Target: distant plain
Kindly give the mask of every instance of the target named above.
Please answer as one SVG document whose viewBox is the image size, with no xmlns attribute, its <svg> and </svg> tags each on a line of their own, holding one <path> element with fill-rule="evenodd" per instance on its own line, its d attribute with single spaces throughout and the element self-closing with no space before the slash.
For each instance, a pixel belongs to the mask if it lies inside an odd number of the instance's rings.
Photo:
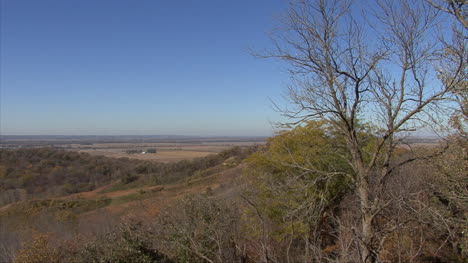
<svg viewBox="0 0 468 263">
<path fill-rule="evenodd" d="M 3 136 L 0 144 L 0 148 L 47 147 L 59 148 L 71 151 L 75 151 L 96 156 L 104 156 L 114 158 L 126 158 L 162 162 L 176 162 L 182 160 L 189 160 L 200 157 L 204 157 L 211 154 L 216 154 L 236 146 L 248 146 L 265 143 L 265 137 L 199 137 L 177 136 L 54 136 Z M 148 149 L 154 149 L 157 153 L 149 153 Z M 131 151 L 134 153 L 127 153 Z"/>
<path fill-rule="evenodd" d="M 85 146 L 78 144 L 71 144 L 68 150 L 70 150 L 87 153 L 93 155 L 98 155 L 115 158 L 130 158 L 144 160 L 163 162 L 174 162 L 182 160 L 188 160 L 199 157 L 204 157 L 211 154 L 215 154 L 236 146 L 248 146 L 256 144 L 263 144 L 263 142 L 238 141 L 238 142 L 231 141 L 229 142 L 212 142 L 190 143 L 108 143 L 99 143 Z M 147 149 L 156 149 L 157 153 L 148 153 Z M 125 152 L 129 150 L 134 150 L 139 152 L 137 153 L 129 154 Z"/>
</svg>

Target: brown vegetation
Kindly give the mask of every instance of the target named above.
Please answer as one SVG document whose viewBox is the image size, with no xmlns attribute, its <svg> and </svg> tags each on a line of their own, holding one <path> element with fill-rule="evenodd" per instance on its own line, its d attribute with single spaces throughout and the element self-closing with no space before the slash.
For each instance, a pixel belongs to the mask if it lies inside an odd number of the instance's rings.
<svg viewBox="0 0 468 263">
<path fill-rule="evenodd" d="M 296 109 L 284 111 L 294 121 L 262 147 L 235 148 L 202 158 L 166 164 L 125 159 L 113 159 L 45 148 L 0 151 L 0 202 L 7 205 L 0 209 L 0 261 L 35 262 L 251 262 L 275 263 L 290 262 L 363 263 L 386 262 L 440 263 L 467 262 L 468 254 L 467 226 L 468 222 L 468 146 L 466 128 L 466 1 L 378 1 L 371 26 L 368 19 L 356 19 L 348 0 L 302 0 L 292 3 L 285 19 L 285 28 L 275 43 L 276 51 L 267 55 L 290 63 L 295 83 L 288 92 Z M 410 145 L 405 134 L 419 128 L 444 124 L 448 116 L 452 116 L 453 135 L 444 137 L 439 145 L 431 147 Z M 456 26 L 435 40 L 433 34 L 441 25 L 440 14 L 448 14 L 464 27 Z M 378 30 L 377 39 L 368 43 L 364 32 L 367 27 Z M 370 113 L 378 116 L 369 120 Z"/>
</svg>

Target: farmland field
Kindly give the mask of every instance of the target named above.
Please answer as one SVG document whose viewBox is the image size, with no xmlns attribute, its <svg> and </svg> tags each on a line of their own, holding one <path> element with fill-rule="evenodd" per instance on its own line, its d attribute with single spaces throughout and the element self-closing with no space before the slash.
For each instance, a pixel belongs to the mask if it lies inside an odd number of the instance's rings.
<svg viewBox="0 0 468 263">
<path fill-rule="evenodd" d="M 248 146 L 265 143 L 265 137 L 194 137 L 172 136 L 2 136 L 0 142 L 0 148 L 23 148 L 50 147 L 85 153 L 95 156 L 104 156 L 114 158 L 127 158 L 163 162 L 174 162 L 182 160 L 189 160 L 200 157 L 204 157 L 211 154 L 215 154 L 236 146 Z M 148 153 L 149 149 L 155 150 L 157 153 Z"/>
<path fill-rule="evenodd" d="M 115 158 L 120 158 L 124 157 L 129 158 L 162 162 L 174 162 L 182 160 L 187 160 L 199 157 L 203 157 L 211 154 L 215 154 L 233 147 L 236 146 L 248 146 L 256 144 L 261 144 L 264 142 L 216 142 L 194 143 L 101 143 L 83 146 L 83 145 L 72 144 L 68 149 L 75 151 Z M 147 149 L 156 149 L 157 153 L 148 153 Z M 126 152 L 129 150 L 137 152 L 130 154 Z"/>
</svg>

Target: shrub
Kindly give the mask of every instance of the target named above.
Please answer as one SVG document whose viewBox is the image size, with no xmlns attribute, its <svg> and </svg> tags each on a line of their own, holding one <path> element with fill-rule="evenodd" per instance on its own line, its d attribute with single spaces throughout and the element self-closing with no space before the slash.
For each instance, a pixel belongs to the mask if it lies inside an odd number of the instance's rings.
<svg viewBox="0 0 468 263">
<path fill-rule="evenodd" d="M 192 195 L 186 197 L 160 214 L 157 221 L 160 232 L 158 236 L 166 246 L 164 252 L 171 256 L 178 262 L 238 262 L 240 258 L 237 248 L 241 247 L 238 242 L 240 233 L 239 221 L 240 217 L 234 203 L 229 202 L 204 195 Z"/>
<path fill-rule="evenodd" d="M 170 259 L 152 247 L 152 230 L 148 228 L 145 228 L 141 222 L 132 221 L 127 223 L 122 224 L 115 230 L 97 238 L 93 241 L 86 244 L 79 253 L 79 258 L 74 262 L 106 262 L 121 263 L 130 262 L 153 263 L 168 263 L 172 262 Z"/>
<path fill-rule="evenodd" d="M 37 233 L 33 238 L 33 240 L 29 243 L 25 243 L 23 248 L 19 251 L 16 257 L 14 262 L 21 263 L 39 263 L 48 262 L 50 263 L 61 262 L 62 256 L 59 249 L 51 245 L 50 240 L 51 238 L 49 234 Z"/>
<path fill-rule="evenodd" d="M 139 176 L 137 175 L 127 175 L 121 179 L 121 182 L 125 184 L 128 184 L 133 182 L 137 180 L 138 178 L 139 180 Z"/>
</svg>

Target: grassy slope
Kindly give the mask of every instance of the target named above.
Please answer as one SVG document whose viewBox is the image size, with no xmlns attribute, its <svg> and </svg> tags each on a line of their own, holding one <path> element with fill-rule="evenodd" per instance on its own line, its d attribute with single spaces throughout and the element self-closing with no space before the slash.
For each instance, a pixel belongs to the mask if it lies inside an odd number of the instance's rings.
<svg viewBox="0 0 468 263">
<path fill-rule="evenodd" d="M 186 178 L 179 182 L 171 184 L 152 186 L 146 186 L 136 185 L 135 187 L 121 190 L 112 183 L 92 191 L 73 194 L 64 197 L 25 201 L 7 205 L 0 208 L 0 218 L 4 216 L 26 218 L 30 219 L 43 212 L 48 212 L 52 213 L 61 220 L 65 220 L 78 217 L 86 222 L 86 218 L 95 216 L 99 214 L 105 214 L 114 218 L 118 218 L 126 216 L 154 216 L 164 207 L 171 204 L 189 194 L 205 193 L 209 191 L 215 194 L 224 194 L 229 191 L 229 187 L 241 172 L 243 165 L 232 164 L 228 166 L 219 165 L 202 171 L 196 175 Z"/>
</svg>

